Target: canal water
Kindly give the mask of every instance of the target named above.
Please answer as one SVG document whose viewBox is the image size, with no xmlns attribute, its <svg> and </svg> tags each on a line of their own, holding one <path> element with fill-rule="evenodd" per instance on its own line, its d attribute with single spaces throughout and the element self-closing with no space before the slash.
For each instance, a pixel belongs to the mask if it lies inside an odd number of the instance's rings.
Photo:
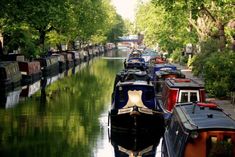
<svg viewBox="0 0 235 157">
<path fill-rule="evenodd" d="M 111 100 L 111 95 L 113 88 L 114 79 L 117 72 L 123 68 L 123 58 L 127 56 L 127 52 L 123 51 L 110 51 L 104 56 L 98 57 L 88 62 L 82 64 L 73 69 L 56 76 L 42 80 L 30 85 L 19 88 L 7 93 L 0 93 L 0 156 L 13 157 L 17 156 L 46 157 L 103 157 L 126 156 L 137 156 L 143 154 L 147 156 L 160 156 L 160 146 L 161 141 L 160 137 L 138 137 L 134 135 L 112 133 L 109 129 L 108 124 L 108 112 Z"/>
</svg>

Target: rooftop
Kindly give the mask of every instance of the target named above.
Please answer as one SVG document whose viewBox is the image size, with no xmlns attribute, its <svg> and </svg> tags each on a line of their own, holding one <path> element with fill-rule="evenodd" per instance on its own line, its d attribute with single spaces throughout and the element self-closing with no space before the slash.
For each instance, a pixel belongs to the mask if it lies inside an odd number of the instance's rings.
<svg viewBox="0 0 235 157">
<path fill-rule="evenodd" d="M 196 105 L 192 103 L 186 103 L 182 104 L 178 104 L 175 108 L 174 114 L 176 112 L 179 116 L 181 120 L 183 123 L 184 127 L 190 130 L 194 130 L 201 129 L 199 130 L 206 129 L 231 129 L 235 131 L 235 121 L 219 107 L 214 107 L 213 104 L 209 104 L 210 107 L 200 106 Z"/>
</svg>

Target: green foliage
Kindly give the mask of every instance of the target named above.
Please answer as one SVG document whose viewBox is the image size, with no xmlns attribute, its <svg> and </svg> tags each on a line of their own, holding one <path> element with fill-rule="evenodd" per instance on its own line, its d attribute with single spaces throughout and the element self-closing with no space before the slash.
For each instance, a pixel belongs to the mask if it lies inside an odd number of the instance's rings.
<svg viewBox="0 0 235 157">
<path fill-rule="evenodd" d="M 30 0 L 23 0 L 19 2 L 16 0 L 8 1 L 4 0 L 0 7 L 3 14 L 0 15 L 0 29 L 3 33 L 11 35 L 8 37 L 15 40 L 15 45 L 18 45 L 26 53 L 35 55 L 35 53 L 31 50 L 34 46 L 29 44 L 30 43 L 34 44 L 37 49 L 39 48 L 41 53 L 43 53 L 47 50 L 49 46 L 54 46 L 58 44 L 66 44 L 72 41 L 78 40 L 82 43 L 86 43 L 90 42 L 94 43 L 105 42 L 108 40 L 112 40 L 123 33 L 124 26 L 123 21 L 120 16 L 116 14 L 115 8 L 110 4 L 110 0 L 44 0 L 40 1 Z M 21 42 L 14 36 L 10 36 L 14 33 L 4 32 L 11 27 L 19 27 L 22 23 L 27 25 L 29 31 L 27 39 L 29 41 L 23 40 L 27 43 L 25 47 L 21 44 L 16 42 Z M 6 45 L 12 45 L 5 42 Z"/>
<path fill-rule="evenodd" d="M 209 40 L 200 43 L 201 47 L 201 53 L 197 54 L 196 55 L 193 62 L 191 64 L 193 68 L 192 70 L 193 74 L 197 76 L 205 74 L 204 73 L 204 67 L 205 63 L 210 56 L 213 55 L 218 52 L 219 45 L 217 40 L 211 39 L 207 39 Z"/>
<path fill-rule="evenodd" d="M 188 29 L 189 25 L 187 20 L 181 20 L 183 19 L 187 19 L 188 13 L 181 10 L 181 5 L 180 5 L 169 12 L 164 6 L 159 3 L 158 5 L 154 5 L 154 4 L 149 2 L 149 3 L 144 4 L 140 5 L 138 10 L 137 11 L 136 22 L 137 20 L 137 27 L 139 32 L 143 32 L 145 36 L 144 41 L 147 45 L 151 46 L 155 46 L 157 42 L 160 46 L 160 47 L 166 50 L 171 53 L 172 52 L 177 48 L 182 47 L 187 43 L 196 43 L 197 39 L 195 32 L 189 32 Z"/>
<path fill-rule="evenodd" d="M 179 49 L 177 49 L 172 52 L 174 53 L 171 53 L 170 58 L 173 62 L 175 62 L 179 63 L 181 59 L 182 55 L 182 51 Z"/>
<path fill-rule="evenodd" d="M 219 97 L 222 97 L 227 95 L 229 91 L 234 90 L 235 84 L 235 68 L 234 70 L 235 64 L 235 55 L 232 51 L 227 51 L 223 53 L 215 53 L 208 58 L 204 65 L 203 71 L 205 80 L 206 86 L 205 86 L 207 90 L 211 95 Z"/>
<path fill-rule="evenodd" d="M 34 56 L 39 53 L 39 49 L 38 51 L 35 40 L 32 37 L 32 32 L 30 31 L 28 26 L 24 24 L 23 24 L 13 27 L 9 27 L 5 29 L 4 30 L 3 36 L 4 36 L 5 47 L 4 47 L 6 51 L 11 52 L 13 52 L 13 50 L 18 50 L 19 48 L 21 52 L 27 57 Z"/>
</svg>

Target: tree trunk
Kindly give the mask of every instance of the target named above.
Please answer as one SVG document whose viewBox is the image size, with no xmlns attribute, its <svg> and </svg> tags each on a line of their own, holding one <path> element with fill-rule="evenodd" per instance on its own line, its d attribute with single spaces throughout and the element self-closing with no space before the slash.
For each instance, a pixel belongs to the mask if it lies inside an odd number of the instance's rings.
<svg viewBox="0 0 235 157">
<path fill-rule="evenodd" d="M 42 30 L 39 30 L 39 37 L 40 35 L 39 41 L 39 45 L 41 48 L 41 52 L 44 53 L 45 49 L 45 44 L 44 46 L 45 41 L 46 31 L 44 29 L 40 29 Z"/>
<path fill-rule="evenodd" d="M 220 51 L 223 51 L 225 49 L 226 41 L 225 32 L 224 28 L 224 24 L 223 24 L 220 22 L 219 21 L 217 25 L 219 32 L 218 31 L 219 39 L 219 45 Z"/>
</svg>

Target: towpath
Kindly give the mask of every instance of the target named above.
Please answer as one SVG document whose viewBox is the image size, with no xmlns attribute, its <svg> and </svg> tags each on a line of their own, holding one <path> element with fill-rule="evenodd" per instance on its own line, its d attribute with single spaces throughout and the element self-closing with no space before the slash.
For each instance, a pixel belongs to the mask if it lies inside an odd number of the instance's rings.
<svg viewBox="0 0 235 157">
<path fill-rule="evenodd" d="M 219 105 L 227 114 L 231 115 L 231 116 L 235 121 L 235 104 L 233 104 L 232 105 L 231 100 L 223 100 L 216 98 L 207 98 L 207 101 L 210 101 L 215 103 Z M 198 82 L 199 83 L 203 85 L 204 85 L 204 82 L 202 78 L 197 77 L 193 75 L 190 69 L 185 66 L 184 66 L 177 64 L 173 63 L 177 68 L 181 69 L 182 73 L 184 73 L 186 77 L 187 78 L 191 78 Z"/>
</svg>

